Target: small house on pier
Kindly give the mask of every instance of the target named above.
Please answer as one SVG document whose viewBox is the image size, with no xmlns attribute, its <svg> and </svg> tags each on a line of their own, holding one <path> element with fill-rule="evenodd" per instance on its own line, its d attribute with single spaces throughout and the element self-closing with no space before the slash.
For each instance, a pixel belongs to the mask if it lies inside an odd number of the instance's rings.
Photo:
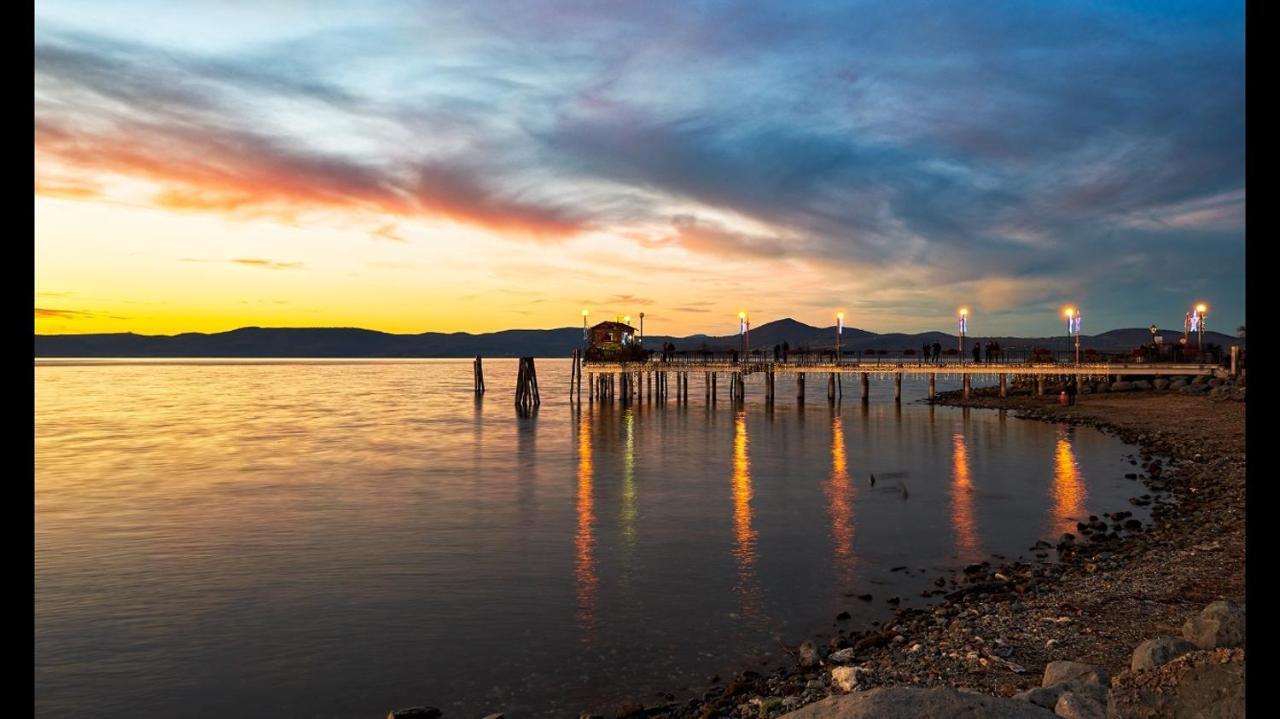
<svg viewBox="0 0 1280 719">
<path fill-rule="evenodd" d="M 589 345 L 585 356 L 588 361 L 611 361 L 615 362 L 640 361 L 645 358 L 645 353 L 640 343 L 640 339 L 636 328 L 621 322 L 606 321 L 589 328 Z"/>
</svg>

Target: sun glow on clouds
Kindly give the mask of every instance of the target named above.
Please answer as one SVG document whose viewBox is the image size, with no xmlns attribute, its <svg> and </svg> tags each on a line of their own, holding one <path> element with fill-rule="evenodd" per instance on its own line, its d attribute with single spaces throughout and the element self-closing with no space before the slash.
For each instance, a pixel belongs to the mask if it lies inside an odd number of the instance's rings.
<svg viewBox="0 0 1280 719">
<path fill-rule="evenodd" d="M 786 316 L 828 325 L 833 306 L 847 309 L 851 326 L 884 331 L 946 329 L 955 304 L 971 304 L 989 332 L 1035 331 L 1035 313 L 1067 296 L 1126 293 L 1116 307 L 1091 310 L 1096 326 L 1125 324 L 1147 298 L 1128 265 L 1100 263 L 1099 254 L 1144 258 L 1159 246 L 1170 283 L 1228 286 L 1212 303 L 1221 318 L 1241 312 L 1243 168 L 1241 17 L 1234 9 L 1191 8 L 1186 19 L 1148 10 L 1019 6 L 961 11 L 903 2 L 893 9 L 829 6 L 782 14 L 768 6 L 728 10 L 677 5 L 650 12 L 553 2 L 526 5 L 382 6 L 376 14 L 356 6 L 299 4 L 170 6 L 140 1 L 112 5 L 53 1 L 36 7 L 36 328 L 41 332 L 218 331 L 245 325 L 349 325 L 404 332 L 574 326 L 584 298 L 607 297 L 594 315 L 637 314 L 625 297 L 651 297 L 649 333 L 733 332 L 743 306 L 757 323 Z M 1192 244 L 1215 246 L 1215 263 L 1188 262 Z"/>
</svg>

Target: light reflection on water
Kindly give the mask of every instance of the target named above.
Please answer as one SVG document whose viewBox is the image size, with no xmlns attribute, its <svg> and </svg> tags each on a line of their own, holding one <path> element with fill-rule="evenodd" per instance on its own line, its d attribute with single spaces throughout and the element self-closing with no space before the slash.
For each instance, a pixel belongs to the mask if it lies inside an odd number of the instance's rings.
<svg viewBox="0 0 1280 719">
<path fill-rule="evenodd" d="M 516 418 L 512 402 L 516 361 L 486 360 L 488 395 L 472 399 L 470 361 L 39 363 L 36 369 L 36 702 L 38 715 L 367 716 L 426 702 L 457 715 L 558 716 L 626 699 L 641 700 L 746 666 L 744 657 L 824 631 L 837 611 L 849 610 L 858 625 L 885 618 L 890 595 L 912 605 L 936 572 L 997 552 L 1016 557 L 1039 537 L 1055 538 L 1088 514 L 1127 507 L 1122 444 L 1097 432 L 1006 420 L 998 414 L 909 404 L 925 394 L 925 383 L 904 381 L 904 405 L 892 404 L 892 381 L 876 378 L 871 402 L 830 406 L 812 393 L 803 409 L 780 381 L 777 406 L 766 407 L 750 380 L 745 406 L 704 406 L 700 372 L 691 377 L 690 404 L 569 407 L 567 361 L 539 360 L 542 408 L 535 418 Z M 870 605 L 848 598 L 855 592 L 875 595 Z M 869 474 L 897 477 L 870 486 Z"/>
</svg>

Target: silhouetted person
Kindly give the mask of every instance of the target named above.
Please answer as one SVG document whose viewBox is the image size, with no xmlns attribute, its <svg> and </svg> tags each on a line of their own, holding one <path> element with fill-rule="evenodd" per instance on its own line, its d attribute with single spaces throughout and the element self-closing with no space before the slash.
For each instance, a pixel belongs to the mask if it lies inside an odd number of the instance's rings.
<svg viewBox="0 0 1280 719">
<path fill-rule="evenodd" d="M 1076 397 L 1077 391 L 1075 378 L 1072 378 L 1066 383 L 1065 390 L 1067 397 L 1067 401 L 1068 405 L 1074 405 L 1076 401 Z"/>
<path fill-rule="evenodd" d="M 789 352 L 790 351 L 789 342 L 785 341 L 782 344 L 782 360 L 784 363 L 788 362 Z"/>
<path fill-rule="evenodd" d="M 940 343 L 935 341 L 932 346 L 932 358 L 935 363 L 939 362 L 940 360 L 942 348 Z"/>
<path fill-rule="evenodd" d="M 739 354 L 738 350 L 734 349 L 731 351 L 732 363 L 734 364 L 738 364 L 739 358 Z"/>
<path fill-rule="evenodd" d="M 981 363 L 981 348 L 979 342 L 975 342 L 972 351 L 974 363 Z"/>
<path fill-rule="evenodd" d="M 927 342 L 922 345 L 921 356 L 921 361 L 922 363 L 926 362 L 930 360 L 931 350 L 930 346 Z"/>
</svg>

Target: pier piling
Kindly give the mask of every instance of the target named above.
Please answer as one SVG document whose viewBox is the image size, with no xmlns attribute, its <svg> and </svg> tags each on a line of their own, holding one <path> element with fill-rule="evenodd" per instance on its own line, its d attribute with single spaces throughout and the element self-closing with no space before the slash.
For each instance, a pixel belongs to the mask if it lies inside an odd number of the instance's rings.
<svg viewBox="0 0 1280 719">
<path fill-rule="evenodd" d="M 474 378 L 474 393 L 481 396 L 485 391 L 481 356 L 477 355 L 474 361 L 474 366 L 473 370 Z"/>
</svg>

